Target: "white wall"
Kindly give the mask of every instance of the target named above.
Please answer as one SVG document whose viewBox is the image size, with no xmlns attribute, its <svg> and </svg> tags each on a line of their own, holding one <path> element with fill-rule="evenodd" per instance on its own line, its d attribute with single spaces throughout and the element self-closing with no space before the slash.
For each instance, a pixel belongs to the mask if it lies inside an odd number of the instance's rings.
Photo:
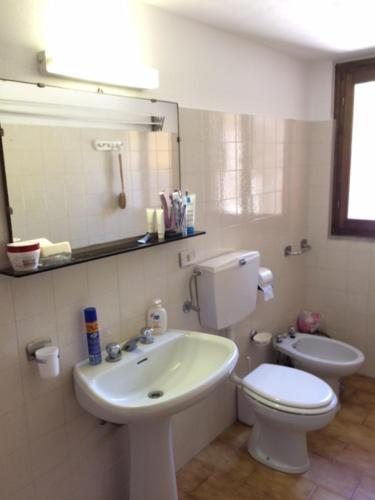
<svg viewBox="0 0 375 500">
<path fill-rule="evenodd" d="M 334 97 L 333 93 L 334 89 L 334 61 L 323 61 L 321 62 L 313 62 L 306 66 L 307 91 L 308 95 L 307 100 L 307 119 L 312 121 L 329 120 L 333 118 L 333 103 Z"/>
<path fill-rule="evenodd" d="M 138 11 L 142 51 L 148 63 L 160 69 L 161 86 L 152 95 L 178 102 L 181 106 L 215 110 L 269 115 L 275 117 L 305 119 L 307 111 L 305 87 L 305 63 L 244 39 L 145 5 L 138 5 Z M 74 19 L 81 11 L 78 6 L 86 3 L 87 7 L 82 25 L 93 19 L 93 5 L 97 4 L 99 0 L 75 2 L 68 0 L 64 3 L 66 14 L 55 27 L 50 24 L 57 21 L 49 14 L 54 0 L 2 0 L 0 7 L 1 30 L 0 39 L 0 53 L 1 77 L 30 81 L 41 81 L 72 85 L 69 81 L 64 82 L 39 75 L 36 63 L 36 53 L 47 48 L 51 29 L 60 30 L 67 44 L 74 35 Z M 109 32 L 116 30 L 114 15 L 120 0 L 109 0 L 106 4 L 109 8 L 103 11 L 93 36 L 92 45 L 94 51 L 97 44 L 105 44 L 107 36 L 119 41 L 117 47 L 112 46 L 110 50 L 115 50 L 119 65 L 126 60 L 126 50 L 121 47 L 121 32 L 117 36 Z M 84 41 L 86 28 L 77 41 L 77 46 Z M 75 83 L 74 86 L 88 87 Z"/>
</svg>

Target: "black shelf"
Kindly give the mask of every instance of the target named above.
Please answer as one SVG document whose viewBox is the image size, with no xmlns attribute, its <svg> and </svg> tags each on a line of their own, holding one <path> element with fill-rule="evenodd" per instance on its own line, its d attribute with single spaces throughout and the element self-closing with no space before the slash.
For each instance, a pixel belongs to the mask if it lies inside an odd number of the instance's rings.
<svg viewBox="0 0 375 500">
<path fill-rule="evenodd" d="M 71 259 L 63 262 L 47 264 L 40 264 L 37 270 L 22 272 L 15 271 L 10 267 L 0 270 L 0 274 L 17 278 L 34 275 L 53 270 L 71 266 L 116 255 L 175 242 L 206 234 L 206 231 L 195 231 L 195 233 L 185 236 L 169 236 L 165 239 L 160 241 L 155 236 L 147 244 L 141 244 L 136 241 L 144 235 L 137 237 L 119 240 L 103 244 L 89 246 L 78 249 L 72 251 L 72 255 Z"/>
</svg>

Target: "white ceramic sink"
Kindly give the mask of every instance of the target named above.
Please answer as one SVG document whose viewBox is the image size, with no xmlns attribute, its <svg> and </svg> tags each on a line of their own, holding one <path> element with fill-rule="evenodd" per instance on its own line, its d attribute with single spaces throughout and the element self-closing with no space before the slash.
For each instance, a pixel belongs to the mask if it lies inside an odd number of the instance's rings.
<svg viewBox="0 0 375 500">
<path fill-rule="evenodd" d="M 121 360 L 115 363 L 103 362 L 96 366 L 90 366 L 87 359 L 79 363 L 74 368 L 75 391 L 78 401 L 85 410 L 97 417 L 112 422 L 121 424 L 128 423 L 130 434 L 131 469 L 130 500 L 137 500 L 177 500 L 177 494 L 173 458 L 170 419 L 172 415 L 192 405 L 204 397 L 232 372 L 238 359 L 238 349 L 231 340 L 214 335 L 196 332 L 173 330 L 155 337 L 155 343 L 147 345 L 139 344 L 135 351 L 123 353 Z M 147 481 L 138 480 L 146 469 L 149 475 Z M 158 390 L 163 394 L 156 399 L 149 396 Z"/>
</svg>

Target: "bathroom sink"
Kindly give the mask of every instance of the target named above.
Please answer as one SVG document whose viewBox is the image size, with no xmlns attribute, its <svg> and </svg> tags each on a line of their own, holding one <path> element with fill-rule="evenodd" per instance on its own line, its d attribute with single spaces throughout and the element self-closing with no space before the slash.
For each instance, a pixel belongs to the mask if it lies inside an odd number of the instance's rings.
<svg viewBox="0 0 375 500">
<path fill-rule="evenodd" d="M 121 424 L 136 420 L 174 414 L 191 405 L 209 393 L 221 380 L 229 375 L 235 366 L 238 356 L 237 348 L 233 342 L 225 338 L 209 334 L 174 330 L 155 337 L 155 343 L 147 345 L 138 344 L 136 351 L 124 353 L 121 360 L 115 364 L 103 361 L 100 365 L 92 366 L 85 360 L 77 364 L 74 369 L 75 390 L 78 401 L 89 412 L 97 417 L 112 422 Z"/>
<path fill-rule="evenodd" d="M 177 492 L 173 454 L 171 423 L 171 416 L 201 400 L 232 372 L 238 359 L 238 349 L 232 340 L 214 335 L 196 332 L 173 330 L 155 337 L 154 343 L 149 345 L 139 344 L 136 350 L 124 353 L 121 360 L 115 363 L 103 362 L 99 365 L 90 366 L 87 359 L 74 366 L 74 378 L 76 397 L 83 408 L 100 419 L 119 424 L 128 424 L 130 443 L 130 500 L 177 500 Z M 147 472 L 147 481 L 140 480 Z"/>
</svg>

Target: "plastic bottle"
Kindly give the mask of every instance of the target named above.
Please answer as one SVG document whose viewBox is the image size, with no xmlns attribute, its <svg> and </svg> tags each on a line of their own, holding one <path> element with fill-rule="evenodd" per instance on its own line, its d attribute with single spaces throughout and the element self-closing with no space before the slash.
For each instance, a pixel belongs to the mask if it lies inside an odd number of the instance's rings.
<svg viewBox="0 0 375 500">
<path fill-rule="evenodd" d="M 95 307 L 89 307 L 84 309 L 84 313 L 86 325 L 87 341 L 88 344 L 89 362 L 90 365 L 96 365 L 101 363 L 102 361 L 99 328 L 98 330 L 97 313 Z"/>
<path fill-rule="evenodd" d="M 161 334 L 166 332 L 167 328 L 167 313 L 166 309 L 162 305 L 162 301 L 159 299 L 155 299 L 153 302 L 153 306 L 148 310 L 147 317 L 147 323 L 148 327 L 153 328 L 155 334 Z"/>
<path fill-rule="evenodd" d="M 187 235 L 194 234 L 195 230 L 195 209 L 196 195 L 194 194 L 189 194 L 187 190 L 186 193 L 186 228 Z"/>
</svg>

